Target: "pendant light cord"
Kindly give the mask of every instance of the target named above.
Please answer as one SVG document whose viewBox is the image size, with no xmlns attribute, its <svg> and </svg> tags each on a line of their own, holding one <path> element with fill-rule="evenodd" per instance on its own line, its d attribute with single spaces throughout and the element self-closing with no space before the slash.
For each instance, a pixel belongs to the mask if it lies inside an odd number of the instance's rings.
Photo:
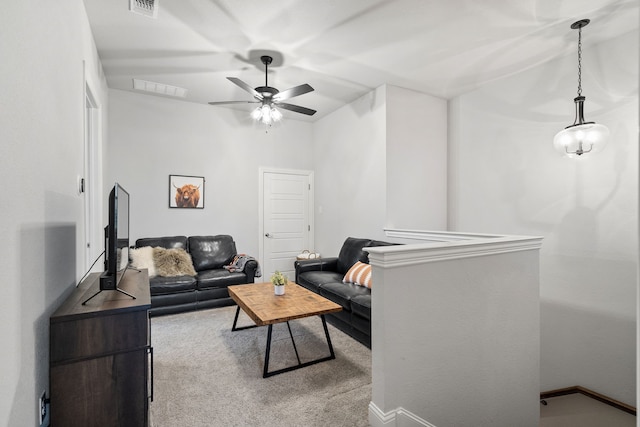
<svg viewBox="0 0 640 427">
<path fill-rule="evenodd" d="M 582 54 L 581 33 L 582 29 L 580 26 L 579 30 L 578 45 L 578 88 L 577 92 L 578 96 L 581 96 L 582 89 L 581 82 L 581 66 Z"/>
</svg>

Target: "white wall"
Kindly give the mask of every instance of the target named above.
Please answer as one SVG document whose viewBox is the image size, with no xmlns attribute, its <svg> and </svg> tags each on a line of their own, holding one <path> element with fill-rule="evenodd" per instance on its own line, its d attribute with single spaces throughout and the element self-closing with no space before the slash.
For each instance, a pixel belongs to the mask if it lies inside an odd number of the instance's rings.
<svg viewBox="0 0 640 427">
<path fill-rule="evenodd" d="M 259 167 L 313 170 L 311 124 L 287 118 L 266 133 L 263 127 L 254 125 L 247 112 L 190 103 L 161 97 L 110 89 L 108 161 L 112 164 L 104 184 L 111 187 L 116 180 L 131 194 L 131 239 L 176 235 L 205 235 L 228 234 L 234 237 L 238 251 L 258 257 L 259 239 L 258 207 L 259 201 Z M 204 209 L 169 209 L 169 179 L 170 175 L 205 176 Z"/>
<path fill-rule="evenodd" d="M 386 221 L 386 99 L 386 87 L 382 86 L 316 122 L 313 129 L 314 140 L 313 155 L 316 174 L 315 209 L 316 232 L 315 237 L 316 250 L 326 256 L 336 256 L 346 237 L 384 238 L 383 228 Z"/>
<path fill-rule="evenodd" d="M 638 30 L 598 46 L 583 45 L 583 66 L 582 81 L 586 119 L 607 125 L 611 131 L 609 146 L 596 156 L 573 159 L 563 158 L 552 149 L 554 133 L 573 122 L 573 99 L 576 95 L 577 82 L 575 54 L 550 62 L 452 100 L 450 108 L 449 217 L 452 230 L 545 236 L 541 253 L 541 390 L 581 385 L 629 404 L 635 404 L 635 356 L 638 184 Z"/>
<path fill-rule="evenodd" d="M 316 173 L 316 250 L 325 255 L 337 255 L 346 237 L 365 237 L 385 240 L 384 228 L 445 230 L 447 225 L 446 205 L 447 193 L 447 102 L 440 98 L 394 86 L 384 85 L 314 123 L 314 148 L 313 157 Z"/>
<path fill-rule="evenodd" d="M 386 84 L 386 150 L 387 208 L 386 226 L 390 228 L 398 228 L 422 230 L 447 230 L 447 101 L 430 95 Z"/>
<path fill-rule="evenodd" d="M 106 87 L 82 2 L 78 0 L 67 0 L 54 2 L 5 2 L 0 18 L 0 51 L 3 57 L 0 67 L 0 95 L 3 105 L 0 109 L 0 178 L 6 195 L 0 202 L 0 238 L 3 244 L 0 250 L 0 264 L 3 276 L 2 295 L 0 299 L 0 338 L 4 350 L 0 352 L 0 426 L 34 426 L 39 423 L 36 408 L 40 393 L 48 388 L 49 316 L 73 287 L 83 273 L 83 220 L 82 199 L 77 193 L 77 176 L 83 173 L 84 60 L 88 80 L 100 104 L 106 107 L 107 97 Z"/>
</svg>

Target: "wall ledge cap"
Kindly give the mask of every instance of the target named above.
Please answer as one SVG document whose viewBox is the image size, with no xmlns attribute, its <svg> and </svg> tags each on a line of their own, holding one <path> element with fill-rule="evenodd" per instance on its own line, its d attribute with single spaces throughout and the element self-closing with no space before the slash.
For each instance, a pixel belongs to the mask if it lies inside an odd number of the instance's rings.
<svg viewBox="0 0 640 427">
<path fill-rule="evenodd" d="M 465 233 L 435 232 L 426 232 L 411 230 L 393 230 L 389 237 L 406 237 L 407 233 L 417 240 L 427 240 L 423 243 L 409 244 L 363 248 L 368 252 L 371 265 L 385 267 L 398 267 L 445 260 L 449 260 L 533 250 L 540 250 L 543 237 L 528 236 L 488 235 Z M 441 239 L 437 242 L 430 237 L 436 236 Z"/>
</svg>

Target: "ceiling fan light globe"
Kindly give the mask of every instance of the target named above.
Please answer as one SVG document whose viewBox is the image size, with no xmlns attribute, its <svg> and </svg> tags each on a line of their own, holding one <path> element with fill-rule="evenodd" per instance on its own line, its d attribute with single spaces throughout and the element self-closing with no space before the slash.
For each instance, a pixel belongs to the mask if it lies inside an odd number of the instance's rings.
<svg viewBox="0 0 640 427">
<path fill-rule="evenodd" d="M 258 107 L 251 112 L 251 118 L 256 121 L 258 121 L 261 119 L 262 115 L 262 111 L 261 107 Z"/>
<path fill-rule="evenodd" d="M 274 107 L 272 107 L 270 112 L 272 120 L 275 122 L 279 121 L 281 120 L 283 116 L 281 112 L 277 109 Z"/>
<path fill-rule="evenodd" d="M 269 105 L 265 104 L 260 107 L 261 113 L 261 117 L 260 121 L 264 124 L 266 125 L 270 125 L 272 123 L 271 108 Z"/>
</svg>

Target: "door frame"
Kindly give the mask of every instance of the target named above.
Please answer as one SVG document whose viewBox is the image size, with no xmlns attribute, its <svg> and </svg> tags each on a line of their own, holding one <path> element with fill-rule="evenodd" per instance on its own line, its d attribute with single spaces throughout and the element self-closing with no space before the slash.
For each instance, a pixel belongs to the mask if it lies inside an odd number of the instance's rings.
<svg viewBox="0 0 640 427">
<path fill-rule="evenodd" d="M 84 222 L 83 239 L 83 255 L 84 260 L 83 271 L 87 271 L 102 252 L 101 229 L 100 222 L 101 216 L 101 206 L 99 194 L 99 186 L 101 169 L 99 161 L 99 151 L 101 147 L 101 137 L 102 127 L 101 106 L 97 99 L 89 81 L 87 81 L 85 71 L 84 76 L 84 152 L 82 176 L 78 176 L 78 193 L 83 199 Z M 83 63 L 83 71 L 86 64 Z"/>
<path fill-rule="evenodd" d="M 259 167 L 259 200 L 258 204 L 259 230 L 259 248 L 258 261 L 264 266 L 265 253 L 264 252 L 264 241 L 265 237 L 264 222 L 264 174 L 302 175 L 307 177 L 310 186 L 309 191 L 308 211 L 309 213 L 309 226 L 308 235 L 310 248 L 314 248 L 315 223 L 314 216 L 314 172 L 310 170 L 289 169 L 281 168 Z M 263 276 L 264 282 L 270 279 Z"/>
</svg>

